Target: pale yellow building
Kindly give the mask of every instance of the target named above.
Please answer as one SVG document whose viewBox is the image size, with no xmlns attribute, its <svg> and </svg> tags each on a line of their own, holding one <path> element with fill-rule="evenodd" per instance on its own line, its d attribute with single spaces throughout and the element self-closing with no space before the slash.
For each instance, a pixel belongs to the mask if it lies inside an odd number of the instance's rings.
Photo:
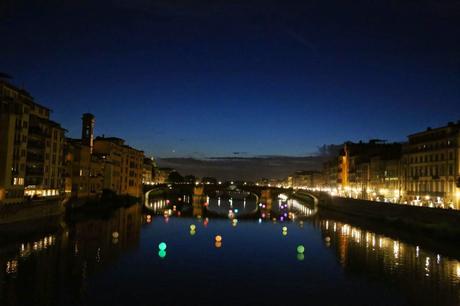
<svg viewBox="0 0 460 306">
<path fill-rule="evenodd" d="M 408 143 L 404 149 L 403 166 L 404 164 L 404 178 L 405 200 L 409 203 L 420 205 L 460 209 L 460 120 L 456 123 L 450 123 L 445 126 L 433 129 L 429 128 L 425 131 L 413 134 L 408 137 Z"/>
<path fill-rule="evenodd" d="M 0 79 L 0 203 L 19 203 L 24 202 L 25 198 L 35 198 L 58 197 L 63 189 L 62 170 L 64 139 L 64 129 L 58 124 L 49 119 L 50 110 L 36 102 L 28 92 L 13 85 L 5 79 Z"/>
</svg>

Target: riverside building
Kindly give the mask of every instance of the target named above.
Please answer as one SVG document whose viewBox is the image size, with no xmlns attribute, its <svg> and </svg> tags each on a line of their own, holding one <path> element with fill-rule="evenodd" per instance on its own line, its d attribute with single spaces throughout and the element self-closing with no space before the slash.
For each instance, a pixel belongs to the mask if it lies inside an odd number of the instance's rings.
<svg viewBox="0 0 460 306">
<path fill-rule="evenodd" d="M 433 129 L 429 128 L 425 131 L 416 133 L 408 136 L 408 142 L 404 149 L 403 163 L 404 169 L 404 177 L 405 201 L 411 204 L 427 206 L 460 209 L 460 121 L 455 123 L 451 122 L 445 126 Z"/>
<path fill-rule="evenodd" d="M 40 104 L 26 91 L 11 84 L 4 75 L 0 80 L 0 204 L 22 203 L 27 199 L 34 199 L 58 197 L 63 190 L 62 172 L 64 139 L 65 130 L 60 125 L 50 119 L 50 109 Z"/>
</svg>

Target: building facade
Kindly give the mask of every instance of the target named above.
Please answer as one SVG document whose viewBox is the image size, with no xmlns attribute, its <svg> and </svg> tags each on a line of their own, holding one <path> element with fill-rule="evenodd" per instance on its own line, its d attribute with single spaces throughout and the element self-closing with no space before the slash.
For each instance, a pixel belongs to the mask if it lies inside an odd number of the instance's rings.
<svg viewBox="0 0 460 306">
<path fill-rule="evenodd" d="M 356 143 L 348 142 L 344 144 L 342 149 L 337 157 L 325 163 L 323 175 L 325 188 L 332 193 L 343 196 L 364 199 L 392 202 L 400 202 L 402 193 L 402 183 L 400 178 L 401 168 L 400 159 L 401 161 L 402 144 L 398 143 L 388 143 L 378 140 L 372 140 L 367 143 L 362 142 Z"/>
<path fill-rule="evenodd" d="M 405 193 L 405 201 L 410 204 L 460 209 L 460 191 L 460 121 L 442 127 L 433 129 L 429 128 L 425 131 L 413 134 L 408 137 L 408 142 L 404 149 L 404 154 L 402 163 L 404 167 L 404 173 L 403 177 Z"/>
<path fill-rule="evenodd" d="M 62 177 L 63 153 L 65 139 L 64 135 L 65 131 L 59 124 L 49 119 L 51 110 L 36 102 L 28 92 L 13 85 L 5 79 L 0 79 L 0 203 L 21 203 L 28 198 L 41 198 L 58 197 L 63 190 L 64 185 Z"/>
<path fill-rule="evenodd" d="M 143 152 L 126 145 L 123 139 L 112 137 L 94 137 L 95 117 L 91 114 L 87 113 L 82 115 L 82 130 L 80 139 L 67 139 L 65 154 L 65 187 L 66 195 L 72 198 L 79 198 L 98 197 L 102 195 L 104 190 L 111 191 L 119 195 L 128 195 L 136 197 L 142 197 L 142 188 L 144 157 Z"/>
<path fill-rule="evenodd" d="M 155 183 L 154 180 L 155 175 L 156 163 L 153 157 L 149 158 L 145 157 L 144 159 L 143 166 L 143 171 L 142 180 L 143 184 L 149 185 L 153 185 Z"/>
<path fill-rule="evenodd" d="M 289 182 L 287 183 L 290 183 L 289 187 L 298 188 L 319 188 L 324 186 L 324 178 L 323 174 L 319 171 L 298 171 L 293 174 L 293 175 L 288 177 Z"/>
<path fill-rule="evenodd" d="M 142 197 L 142 187 L 144 156 L 143 151 L 138 150 L 126 145 L 123 139 L 112 137 L 96 137 L 94 141 L 94 148 L 93 153 L 103 160 L 104 184 L 104 189 L 110 189 L 121 195 L 128 195 L 136 197 Z"/>
</svg>

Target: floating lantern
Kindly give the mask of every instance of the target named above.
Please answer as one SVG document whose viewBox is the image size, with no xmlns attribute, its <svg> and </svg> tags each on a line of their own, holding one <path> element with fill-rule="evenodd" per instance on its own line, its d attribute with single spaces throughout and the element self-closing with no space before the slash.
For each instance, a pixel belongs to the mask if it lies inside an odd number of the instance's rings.
<svg viewBox="0 0 460 306">
<path fill-rule="evenodd" d="M 302 245 L 298 245 L 296 251 L 297 249 L 297 253 L 302 254 L 304 253 L 305 249 L 306 248 Z"/>
<path fill-rule="evenodd" d="M 240 210 L 236 209 L 234 211 L 235 213 L 239 213 L 237 212 Z"/>
<path fill-rule="evenodd" d="M 282 234 L 283 236 L 287 236 L 287 231 L 283 231 Z"/>
<path fill-rule="evenodd" d="M 194 230 L 190 230 L 190 235 L 192 236 L 196 234 L 196 231 Z"/>
<path fill-rule="evenodd" d="M 285 231 L 287 231 L 287 227 L 285 225 L 282 229 L 283 233 Z"/>
<path fill-rule="evenodd" d="M 215 241 L 217 242 L 221 242 L 222 240 L 222 236 L 218 235 L 215 237 Z"/>
<path fill-rule="evenodd" d="M 119 237 L 119 233 L 117 232 L 113 232 L 112 235 L 112 237 L 116 239 L 117 238 Z"/>
<path fill-rule="evenodd" d="M 158 256 L 163 259 L 163 257 L 164 259 L 166 255 L 166 251 L 165 250 L 161 250 L 158 252 Z"/>
<path fill-rule="evenodd" d="M 217 242 L 216 240 L 215 245 L 216 248 L 221 248 L 222 246 L 222 242 Z"/>
<path fill-rule="evenodd" d="M 193 232 L 196 228 L 197 227 L 193 224 L 190 225 L 190 230 L 192 231 L 193 229 Z"/>
<path fill-rule="evenodd" d="M 161 242 L 158 246 L 159 250 L 161 251 L 165 251 L 167 247 L 166 243 L 165 242 Z"/>
<path fill-rule="evenodd" d="M 262 223 L 262 219 L 260 217 L 258 220 L 258 223 Z"/>
<path fill-rule="evenodd" d="M 326 242 L 330 242 L 331 238 L 328 236 L 326 236 L 325 239 Z"/>
</svg>

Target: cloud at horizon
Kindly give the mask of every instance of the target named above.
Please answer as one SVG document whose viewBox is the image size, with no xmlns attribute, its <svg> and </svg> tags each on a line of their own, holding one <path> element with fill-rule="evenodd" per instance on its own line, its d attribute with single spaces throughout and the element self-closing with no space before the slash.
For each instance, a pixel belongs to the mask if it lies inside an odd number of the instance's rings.
<svg viewBox="0 0 460 306">
<path fill-rule="evenodd" d="M 323 163 L 328 157 L 320 156 L 290 157 L 291 156 L 261 156 L 259 157 L 212 157 L 204 159 L 188 158 L 160 158 L 157 160 L 159 167 L 166 167 L 173 168 L 183 175 L 193 174 L 198 177 L 210 176 L 222 180 L 244 180 L 255 181 L 262 178 L 273 178 L 282 179 L 299 170 L 321 170 Z"/>
</svg>

